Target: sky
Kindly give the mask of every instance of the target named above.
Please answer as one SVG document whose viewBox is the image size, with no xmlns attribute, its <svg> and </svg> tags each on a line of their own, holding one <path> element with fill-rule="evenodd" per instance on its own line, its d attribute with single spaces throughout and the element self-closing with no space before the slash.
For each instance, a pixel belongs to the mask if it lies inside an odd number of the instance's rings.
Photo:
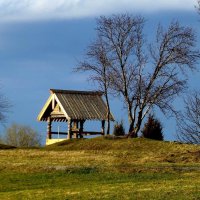
<svg viewBox="0 0 200 200">
<path fill-rule="evenodd" d="M 196 0 L 108 0 L 31 0 L 30 0 L 0 0 L 0 79 L 1 91 L 10 101 L 13 106 L 8 114 L 8 120 L 5 127 L 0 126 L 0 133 L 4 132 L 6 127 L 9 127 L 13 123 L 28 125 L 35 129 L 46 137 L 46 123 L 42 122 L 37 122 L 37 116 L 49 96 L 49 88 L 83 90 L 93 90 L 98 89 L 88 81 L 88 74 L 77 74 L 73 73 L 73 68 L 77 65 L 79 60 L 83 59 L 84 52 L 89 44 L 95 37 L 95 19 L 101 15 L 109 15 L 119 13 L 130 13 L 134 15 L 140 14 L 146 18 L 145 33 L 151 38 L 156 31 L 158 23 L 165 25 L 169 24 L 173 20 L 179 20 L 182 25 L 193 27 L 198 37 L 198 42 L 200 38 L 199 17 L 195 9 Z M 165 140 L 175 140 L 174 134 L 176 130 L 174 118 L 169 119 L 160 114 L 159 117 L 164 127 Z M 119 121 L 123 120 L 127 129 L 128 126 L 126 112 L 119 100 L 111 98 L 111 108 L 115 118 Z M 197 88 L 200 74 L 196 72 L 188 75 L 190 89 Z M 174 103 L 180 106 L 178 100 Z"/>
</svg>

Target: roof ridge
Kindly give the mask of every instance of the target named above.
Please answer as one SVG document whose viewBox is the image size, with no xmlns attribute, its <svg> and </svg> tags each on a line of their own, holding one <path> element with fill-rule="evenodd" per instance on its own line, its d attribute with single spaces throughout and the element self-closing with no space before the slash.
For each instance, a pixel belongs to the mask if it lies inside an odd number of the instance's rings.
<svg viewBox="0 0 200 200">
<path fill-rule="evenodd" d="M 70 94 L 75 94 L 90 95 L 95 95 L 102 96 L 103 94 L 103 92 L 101 91 L 85 91 L 71 90 L 54 89 L 50 89 L 50 93 L 53 93 L 51 94 L 55 93 Z"/>
</svg>

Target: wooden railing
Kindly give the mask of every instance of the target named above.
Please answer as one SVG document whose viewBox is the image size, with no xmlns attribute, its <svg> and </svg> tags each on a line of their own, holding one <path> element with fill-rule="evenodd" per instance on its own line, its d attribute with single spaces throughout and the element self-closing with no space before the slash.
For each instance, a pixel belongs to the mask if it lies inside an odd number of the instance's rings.
<svg viewBox="0 0 200 200">
<path fill-rule="evenodd" d="M 71 131 L 72 135 L 73 133 L 77 133 L 83 135 L 93 135 L 102 134 L 102 132 L 88 131 L 81 131 L 83 132 L 75 131 Z"/>
<path fill-rule="evenodd" d="M 71 131 L 71 134 L 75 134 L 88 135 L 103 135 L 103 133 L 102 132 L 88 131 L 81 131 L 83 132 L 75 131 Z M 51 134 L 55 134 L 58 135 L 56 134 L 63 135 L 68 135 L 68 133 L 66 132 L 58 132 L 60 133 L 56 132 L 51 132 Z"/>
</svg>

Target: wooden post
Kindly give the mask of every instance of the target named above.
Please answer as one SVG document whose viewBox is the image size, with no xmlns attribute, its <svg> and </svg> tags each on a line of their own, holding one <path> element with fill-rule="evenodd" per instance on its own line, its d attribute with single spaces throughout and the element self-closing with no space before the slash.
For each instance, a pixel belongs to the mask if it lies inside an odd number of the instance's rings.
<svg viewBox="0 0 200 200">
<path fill-rule="evenodd" d="M 71 139 L 71 119 L 69 119 L 68 122 L 68 133 L 67 138 L 70 139 Z"/>
<path fill-rule="evenodd" d="M 74 121 L 73 124 L 73 130 L 76 131 L 78 130 L 78 121 Z M 74 133 L 74 138 L 78 139 L 76 138 L 78 138 L 78 133 Z"/>
<path fill-rule="evenodd" d="M 80 138 L 83 138 L 82 134 L 80 133 L 82 133 L 84 128 L 83 129 L 84 121 L 82 119 L 80 122 L 79 134 Z"/>
<path fill-rule="evenodd" d="M 102 135 L 105 135 L 105 120 L 102 121 L 102 126 L 101 131 Z"/>
<path fill-rule="evenodd" d="M 48 117 L 47 122 L 47 138 L 49 139 L 53 138 L 51 136 L 51 117 Z"/>
</svg>

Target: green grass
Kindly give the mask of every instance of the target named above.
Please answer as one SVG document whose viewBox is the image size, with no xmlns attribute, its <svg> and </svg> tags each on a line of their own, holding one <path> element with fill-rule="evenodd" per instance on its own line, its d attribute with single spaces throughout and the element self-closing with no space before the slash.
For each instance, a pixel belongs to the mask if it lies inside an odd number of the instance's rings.
<svg viewBox="0 0 200 200">
<path fill-rule="evenodd" d="M 88 140 L 75 140 L 64 142 L 39 149 L 14 149 L 0 150 L 0 199 L 36 199 L 108 199 L 191 199 L 200 199 L 200 146 L 196 145 L 179 144 L 170 142 L 162 142 L 144 139 L 114 139 L 97 138 Z"/>
<path fill-rule="evenodd" d="M 179 174 L 171 173 L 135 173 L 131 174 L 111 173 L 99 173 L 82 169 L 77 171 L 70 172 L 68 171 L 64 171 L 49 173 L 37 173 L 33 174 L 29 173 L 13 174 L 1 174 L 0 198 L 3 199 L 77 199 L 200 199 L 199 186 L 200 183 L 199 178 L 200 178 L 199 173 L 183 173 Z M 191 185 L 190 181 L 191 177 L 193 180 Z"/>
</svg>

